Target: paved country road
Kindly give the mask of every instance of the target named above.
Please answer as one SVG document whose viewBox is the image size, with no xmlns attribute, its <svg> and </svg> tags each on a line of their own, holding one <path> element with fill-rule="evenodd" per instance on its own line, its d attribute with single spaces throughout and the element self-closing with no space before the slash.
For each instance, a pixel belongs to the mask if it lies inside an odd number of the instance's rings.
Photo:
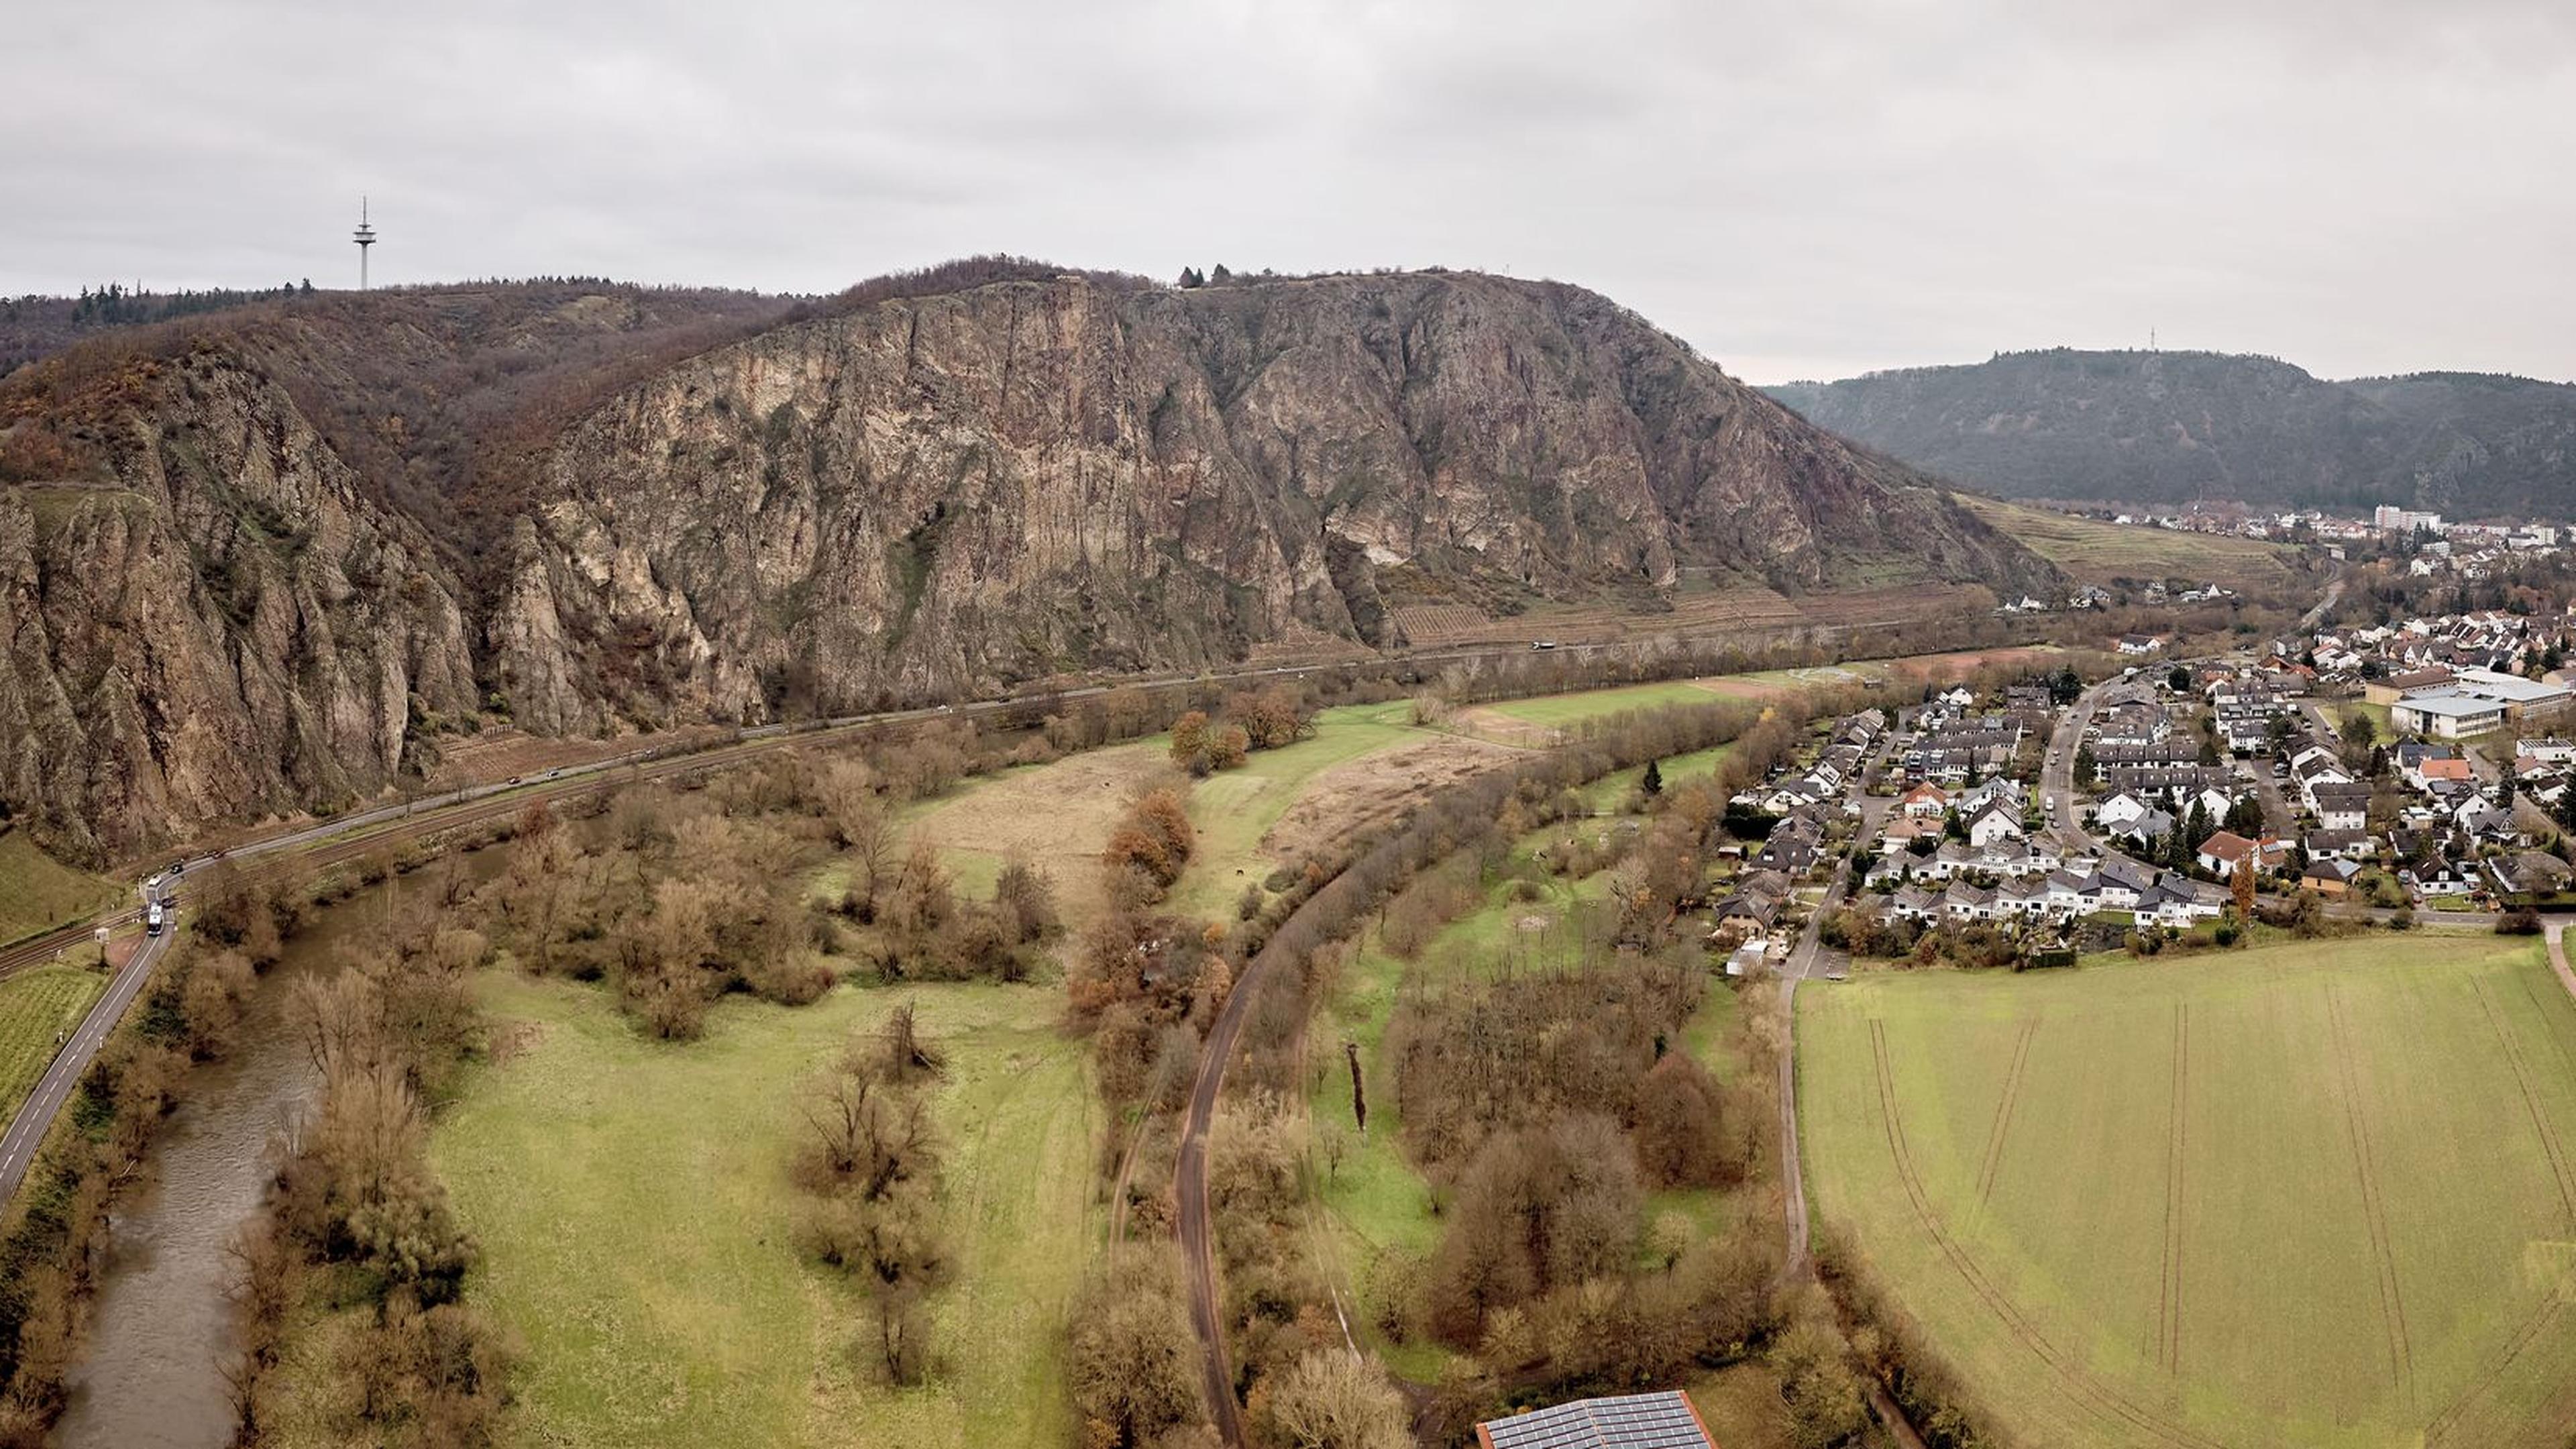
<svg viewBox="0 0 2576 1449">
<path fill-rule="evenodd" d="M 175 922 L 165 935 L 143 937 L 127 961 L 46 1070 L 0 1140 L 0 1203 L 13 1196 L 29 1172 L 43 1137 L 107 1037 L 149 977 L 153 966 L 177 932 Z"/>
<path fill-rule="evenodd" d="M 1210 1125 L 1233 1047 L 1260 981 L 1270 971 L 1273 948 L 1266 944 L 1248 963 L 1242 977 L 1233 984 L 1209 1034 L 1187 1106 L 1176 1164 L 1176 1215 L 1193 1331 L 1201 1346 L 1203 1390 L 1223 1442 L 1231 1446 L 1243 1443 L 1240 1417 L 1223 1330 L 1208 1210 L 1207 1148 Z"/>
</svg>

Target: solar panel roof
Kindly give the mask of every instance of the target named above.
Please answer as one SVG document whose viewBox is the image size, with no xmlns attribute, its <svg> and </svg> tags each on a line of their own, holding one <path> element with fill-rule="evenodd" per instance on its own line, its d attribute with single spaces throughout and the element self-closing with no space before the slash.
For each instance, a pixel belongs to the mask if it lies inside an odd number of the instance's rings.
<svg viewBox="0 0 2576 1449">
<path fill-rule="evenodd" d="M 1675 1392 L 1579 1400 L 1480 1425 L 1493 1449 L 1713 1449 L 1713 1445 L 1685 1396 Z"/>
</svg>

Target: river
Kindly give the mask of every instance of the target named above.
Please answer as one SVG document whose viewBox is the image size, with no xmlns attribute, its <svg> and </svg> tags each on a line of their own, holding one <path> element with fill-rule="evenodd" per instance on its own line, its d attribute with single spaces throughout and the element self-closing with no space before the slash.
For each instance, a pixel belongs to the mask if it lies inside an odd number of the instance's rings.
<svg viewBox="0 0 2576 1449">
<path fill-rule="evenodd" d="M 388 887 L 379 885 L 317 912 L 252 992 L 231 1053 L 191 1072 L 182 1100 L 150 1152 L 146 1185 L 122 1203 L 111 1229 L 108 1263 L 94 1309 L 85 1356 L 71 1378 L 71 1401 L 52 1441 L 64 1449 L 220 1449 L 230 1441 L 233 1419 L 220 1366 L 238 1353 L 226 1242 L 259 1205 L 269 1175 L 272 1143 L 315 1102 L 320 1081 L 288 1019 L 294 981 L 334 967 L 338 943 L 385 923 Z M 500 851 L 464 859 L 466 870 L 478 876 L 499 865 Z M 402 888 L 426 889 L 417 878 Z"/>
</svg>

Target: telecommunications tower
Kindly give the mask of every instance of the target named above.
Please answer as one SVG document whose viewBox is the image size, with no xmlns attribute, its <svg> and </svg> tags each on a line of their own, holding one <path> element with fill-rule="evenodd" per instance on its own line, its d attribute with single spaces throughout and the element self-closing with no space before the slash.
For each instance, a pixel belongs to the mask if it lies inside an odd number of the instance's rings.
<svg viewBox="0 0 2576 1449">
<path fill-rule="evenodd" d="M 362 197 L 361 222 L 354 234 L 354 241 L 360 252 L 360 290 L 366 290 L 368 286 L 368 270 L 367 266 L 369 250 L 376 240 L 376 234 L 368 223 L 366 198 Z"/>
</svg>

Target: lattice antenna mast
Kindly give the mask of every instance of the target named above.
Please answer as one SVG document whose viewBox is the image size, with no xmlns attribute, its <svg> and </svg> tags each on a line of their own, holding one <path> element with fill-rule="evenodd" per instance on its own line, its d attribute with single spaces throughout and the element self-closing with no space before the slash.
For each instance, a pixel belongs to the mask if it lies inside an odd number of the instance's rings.
<svg viewBox="0 0 2576 1449">
<path fill-rule="evenodd" d="M 368 266 L 369 250 L 376 241 L 376 234 L 367 220 L 367 199 L 362 195 L 361 223 L 354 233 L 354 241 L 360 252 L 360 287 L 362 291 L 368 289 Z"/>
</svg>

